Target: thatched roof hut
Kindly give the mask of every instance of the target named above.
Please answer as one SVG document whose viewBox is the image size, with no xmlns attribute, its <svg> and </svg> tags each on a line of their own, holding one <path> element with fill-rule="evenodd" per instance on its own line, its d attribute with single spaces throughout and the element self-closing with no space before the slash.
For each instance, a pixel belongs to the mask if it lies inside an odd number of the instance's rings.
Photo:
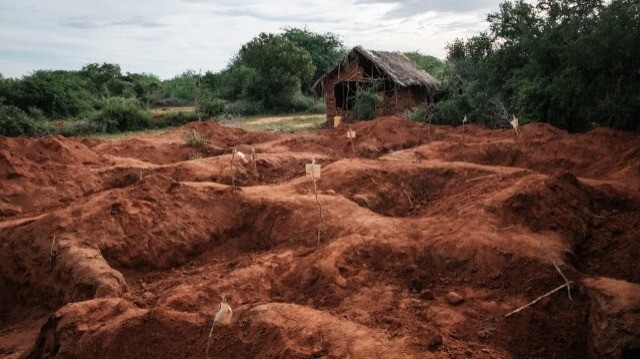
<svg viewBox="0 0 640 359">
<path fill-rule="evenodd" d="M 356 93 L 359 89 L 368 87 L 377 83 L 377 90 L 383 99 L 377 110 L 378 115 L 391 115 L 399 113 L 420 103 L 432 99 L 439 86 L 438 81 L 401 53 L 393 52 L 366 50 L 360 46 L 356 46 L 348 52 L 322 77 L 313 85 L 312 90 L 317 97 L 325 96 L 327 104 L 327 120 L 331 122 L 335 116 L 341 116 L 348 119 Z"/>
</svg>

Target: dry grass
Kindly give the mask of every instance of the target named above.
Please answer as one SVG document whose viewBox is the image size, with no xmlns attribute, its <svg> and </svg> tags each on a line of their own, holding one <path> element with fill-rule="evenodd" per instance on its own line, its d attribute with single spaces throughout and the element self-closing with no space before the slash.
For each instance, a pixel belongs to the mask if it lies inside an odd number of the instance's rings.
<svg viewBox="0 0 640 359">
<path fill-rule="evenodd" d="M 187 131 L 184 136 L 185 145 L 186 145 L 193 148 L 200 149 L 206 146 L 207 144 L 207 140 L 195 130 L 190 131 L 192 132 Z"/>
<path fill-rule="evenodd" d="M 154 108 L 150 110 L 150 112 L 152 116 L 161 115 L 166 115 L 181 112 L 194 112 L 195 110 L 196 109 L 192 106 L 183 106 L 179 107 L 168 107 Z"/>
<path fill-rule="evenodd" d="M 241 128 L 250 131 L 267 131 L 290 132 L 295 132 L 316 129 L 326 122 L 326 117 L 323 115 L 300 115 L 298 116 L 268 117 L 228 123 L 231 126 Z"/>
</svg>

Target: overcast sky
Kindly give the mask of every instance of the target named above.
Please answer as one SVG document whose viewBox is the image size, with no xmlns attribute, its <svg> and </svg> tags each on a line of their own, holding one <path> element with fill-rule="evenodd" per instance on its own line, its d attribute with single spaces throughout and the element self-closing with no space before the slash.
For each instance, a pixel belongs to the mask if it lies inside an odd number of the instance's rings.
<svg viewBox="0 0 640 359">
<path fill-rule="evenodd" d="M 187 69 L 220 71 L 242 45 L 261 32 L 278 32 L 284 27 L 305 27 L 314 32 L 332 32 L 338 34 L 348 47 L 359 45 L 375 50 L 400 51 L 417 51 L 443 58 L 445 54 L 444 45 L 457 37 L 467 37 L 487 28 L 485 17 L 487 12 L 496 11 L 500 0 L 328 0 L 308 1 L 264 0 L 141 0 L 131 1 L 119 0 L 97 1 L 75 0 L 0 0 L 0 73 L 6 77 L 18 77 L 37 69 L 79 69 L 87 63 L 119 63 L 124 72 L 151 72 L 163 78 L 171 78 Z"/>
</svg>

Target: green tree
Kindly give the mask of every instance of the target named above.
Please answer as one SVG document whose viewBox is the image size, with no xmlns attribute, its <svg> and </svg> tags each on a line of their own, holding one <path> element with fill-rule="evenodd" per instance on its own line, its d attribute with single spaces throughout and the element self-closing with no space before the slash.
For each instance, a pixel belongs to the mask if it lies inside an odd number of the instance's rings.
<svg viewBox="0 0 640 359">
<path fill-rule="evenodd" d="M 371 120 L 375 118 L 377 113 L 377 108 L 382 100 L 381 96 L 378 94 L 376 86 L 368 86 L 370 87 L 361 88 L 356 91 L 356 95 L 354 103 L 353 112 L 358 120 L 363 120 L 367 121 Z"/>
<path fill-rule="evenodd" d="M 128 73 L 124 78 L 125 81 L 131 84 L 133 90 L 136 98 L 140 101 L 144 108 L 148 108 L 153 103 L 159 102 L 162 96 L 160 79 L 156 75 L 145 73 Z"/>
<path fill-rule="evenodd" d="M 31 106 L 40 109 L 48 118 L 66 118 L 76 116 L 91 110 L 95 106 L 95 102 L 88 88 L 88 84 L 76 72 L 64 71 L 51 71 L 39 70 L 18 80 L 12 81 L 5 95 L 8 103 L 13 104 L 26 112 Z"/>
<path fill-rule="evenodd" d="M 78 75 L 87 80 L 92 86 L 91 91 L 99 98 L 108 97 L 112 95 L 121 95 L 123 86 L 120 82 L 122 77 L 120 65 L 115 64 L 104 63 L 100 65 L 95 63 L 85 65 L 79 72 Z"/>
<path fill-rule="evenodd" d="M 239 53 L 240 63 L 256 70 L 256 88 L 253 95 L 255 100 L 263 101 L 266 108 L 270 110 L 287 110 L 295 94 L 300 91 L 300 79 L 307 79 L 314 73 L 315 69 L 311 57 L 307 51 L 297 46 L 292 42 L 279 35 L 261 33 L 242 47 Z"/>
<path fill-rule="evenodd" d="M 458 39 L 447 45 L 448 54 L 446 63 L 441 72 L 442 82 L 442 89 L 439 97 L 443 98 L 438 104 L 438 112 L 435 113 L 434 118 L 437 122 L 446 124 L 459 125 L 464 116 L 468 116 L 471 121 L 486 124 L 493 127 L 501 122 L 505 124 L 508 116 L 503 93 L 500 88 L 493 85 L 493 72 L 491 67 L 487 65 L 488 61 L 494 53 L 493 43 L 488 34 L 482 33 L 465 41 Z"/>
<path fill-rule="evenodd" d="M 91 121 L 96 125 L 104 132 L 132 131 L 145 129 L 151 127 L 150 116 L 149 112 L 142 109 L 138 100 L 134 98 L 112 97 L 102 101 L 100 110 L 91 117 Z"/>
<path fill-rule="evenodd" d="M 457 40 L 448 46 L 447 65 L 443 74 L 443 100 L 438 105 L 440 109 L 436 116 L 443 120 L 449 120 L 467 113 L 474 113 L 471 119 L 487 123 L 501 118 L 506 119 L 505 112 L 514 112 L 525 119 L 547 122 L 570 131 L 584 131 L 595 125 L 605 125 L 628 130 L 640 130 L 640 51 L 640 3 L 632 0 L 613 0 L 606 3 L 602 0 L 539 0 L 535 5 L 520 0 L 503 2 L 497 12 L 489 14 L 490 33 L 476 36 L 466 41 Z"/>
<path fill-rule="evenodd" d="M 195 102 L 198 78 L 198 74 L 192 70 L 188 70 L 171 79 L 162 81 L 161 87 L 163 96 L 166 102 L 162 105 L 191 105 Z"/>
<path fill-rule="evenodd" d="M 3 76 L 0 72 L 0 105 L 7 101 L 6 100 L 7 94 L 9 93 L 11 85 L 10 80 L 3 77 Z"/>
<path fill-rule="evenodd" d="M 231 102 L 246 98 L 252 97 L 255 86 L 252 86 L 258 76 L 257 70 L 242 64 L 235 64 L 218 73 L 207 72 L 203 77 L 203 86 L 207 92 L 211 92 L 218 98 L 224 99 Z"/>
<path fill-rule="evenodd" d="M 313 63 L 315 70 L 312 76 L 307 78 L 301 78 L 302 91 L 309 94 L 312 84 L 319 78 L 324 75 L 345 52 L 346 50 L 339 36 L 330 32 L 324 33 L 317 33 L 310 31 L 306 28 L 302 29 L 286 27 L 282 35 L 285 39 L 293 43 L 300 48 L 306 50 L 309 54 Z"/>
<path fill-rule="evenodd" d="M 445 62 L 433 56 L 421 54 L 421 53 L 417 51 L 411 52 L 405 52 L 404 55 L 415 63 L 426 72 L 431 75 L 440 80 L 444 68 Z"/>
<path fill-rule="evenodd" d="M 49 124 L 43 121 L 39 121 L 28 116 L 25 112 L 14 106 L 10 105 L 4 105 L 0 104 L 0 135 L 5 136 L 44 136 L 54 131 Z"/>
</svg>

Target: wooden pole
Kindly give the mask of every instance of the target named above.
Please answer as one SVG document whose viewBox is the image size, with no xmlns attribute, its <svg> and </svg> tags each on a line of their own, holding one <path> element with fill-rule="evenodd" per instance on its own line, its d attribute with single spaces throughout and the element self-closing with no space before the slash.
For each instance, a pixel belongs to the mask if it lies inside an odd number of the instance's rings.
<svg viewBox="0 0 640 359">
<path fill-rule="evenodd" d="M 505 318 L 517 313 L 526 308 L 533 305 L 542 299 L 570 285 L 573 282 L 568 282 L 537 298 L 531 302 L 509 313 L 505 315 Z"/>
<path fill-rule="evenodd" d="M 315 168 L 315 158 L 312 158 L 312 162 L 311 173 L 313 182 L 315 198 L 318 206 L 319 212 L 320 221 L 318 222 L 317 231 L 317 245 L 319 248 L 321 235 L 322 213 L 322 207 L 319 201 L 317 193 L 317 183 L 314 170 Z"/>
<path fill-rule="evenodd" d="M 235 179 L 235 173 L 234 160 L 236 152 L 236 150 L 234 147 L 233 150 L 232 155 L 230 163 L 232 172 L 232 189 L 235 190 L 236 190 Z"/>
<path fill-rule="evenodd" d="M 257 179 L 259 176 L 257 169 L 256 157 L 256 153 L 254 148 L 252 146 L 251 151 L 251 158 L 253 165 L 254 171 L 254 175 L 255 175 Z"/>
<path fill-rule="evenodd" d="M 408 200 L 411 208 L 413 208 L 413 204 L 411 199 L 405 187 L 404 182 L 401 182 L 401 186 L 404 192 L 404 193 Z"/>
</svg>

